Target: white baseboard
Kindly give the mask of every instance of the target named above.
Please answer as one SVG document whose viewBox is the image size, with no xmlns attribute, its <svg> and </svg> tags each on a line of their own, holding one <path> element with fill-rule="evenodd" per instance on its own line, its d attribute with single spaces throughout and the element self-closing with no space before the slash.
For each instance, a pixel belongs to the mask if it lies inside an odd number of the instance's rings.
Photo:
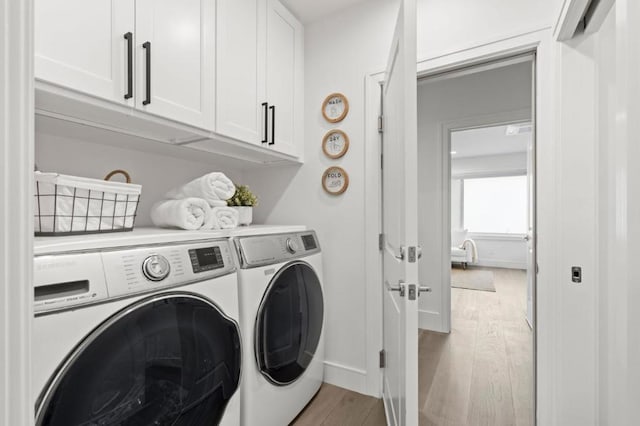
<svg viewBox="0 0 640 426">
<path fill-rule="evenodd" d="M 526 269 L 527 267 L 526 263 L 520 262 L 507 261 L 491 259 L 489 260 L 485 260 L 479 259 L 477 263 L 471 265 L 474 265 L 472 266 L 492 267 L 510 269 Z"/>
<path fill-rule="evenodd" d="M 442 318 L 440 313 L 432 311 L 422 310 L 418 310 L 419 318 L 419 328 L 432 331 L 441 332 L 448 332 L 442 329 Z"/>
<path fill-rule="evenodd" d="M 359 369 L 329 361 L 324 361 L 324 382 L 359 393 L 376 397 L 380 395 L 374 395 L 369 393 L 367 387 L 367 373 L 365 370 Z"/>
</svg>

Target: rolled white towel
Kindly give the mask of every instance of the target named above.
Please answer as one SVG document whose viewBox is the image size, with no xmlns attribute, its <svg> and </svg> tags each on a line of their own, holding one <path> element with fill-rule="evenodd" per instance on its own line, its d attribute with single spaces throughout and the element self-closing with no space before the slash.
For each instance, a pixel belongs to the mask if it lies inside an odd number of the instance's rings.
<svg viewBox="0 0 640 426">
<path fill-rule="evenodd" d="M 169 199 L 180 199 L 193 197 L 205 199 L 211 206 L 214 201 L 226 200 L 232 197 L 235 193 L 236 188 L 232 181 L 225 175 L 219 172 L 214 172 L 203 176 L 168 192 L 165 197 Z"/>
<path fill-rule="evenodd" d="M 238 225 L 239 216 L 237 210 L 229 207 L 214 207 L 209 213 L 208 218 L 207 216 L 206 225 L 202 228 L 207 229 L 235 229 Z"/>
<path fill-rule="evenodd" d="M 209 203 L 210 207 L 214 208 L 215 207 L 227 207 L 227 201 L 225 200 L 210 200 Z"/>
<path fill-rule="evenodd" d="M 176 227 L 188 230 L 196 230 L 202 228 L 208 215 L 210 214 L 210 209 L 209 205 L 204 199 L 191 197 L 177 200 L 163 200 L 153 205 L 151 209 L 151 219 L 154 225 L 161 227 Z"/>
</svg>

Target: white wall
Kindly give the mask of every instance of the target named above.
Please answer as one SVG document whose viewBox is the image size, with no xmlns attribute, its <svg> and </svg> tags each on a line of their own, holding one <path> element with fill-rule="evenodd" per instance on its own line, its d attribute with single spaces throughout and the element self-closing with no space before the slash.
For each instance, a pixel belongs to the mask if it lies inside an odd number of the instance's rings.
<svg viewBox="0 0 640 426">
<path fill-rule="evenodd" d="M 443 159 L 450 149 L 446 146 L 443 127 L 453 122 L 462 122 L 469 119 L 486 117 L 486 125 L 492 124 L 492 117 L 513 111 L 524 111 L 525 117 L 530 116 L 532 75 L 530 62 L 448 79 L 427 80 L 418 86 L 418 113 L 419 203 L 420 209 L 419 240 L 423 250 L 423 258 L 420 264 L 420 282 L 429 284 L 432 288 L 430 295 L 420 299 L 420 328 L 448 332 L 447 320 L 444 316 L 443 292 L 449 290 L 449 281 L 446 268 L 449 262 L 450 251 L 443 252 L 442 247 L 448 237 L 448 224 L 445 218 L 442 206 L 444 182 Z M 475 161 L 461 159 L 462 163 L 457 166 L 460 170 L 477 170 L 481 168 Z M 485 249 L 495 253 L 495 244 Z M 519 158 L 509 156 L 510 162 Z"/>
<path fill-rule="evenodd" d="M 594 47 L 592 58 L 596 69 L 594 121 L 596 125 L 594 157 L 597 200 L 595 215 L 597 238 L 595 255 L 598 261 L 591 293 L 583 294 L 578 303 L 596 303 L 588 308 L 594 311 L 598 322 L 591 335 L 582 339 L 580 350 L 594 352 L 594 360 L 590 357 L 586 361 L 598 364 L 598 369 L 586 378 L 596 384 L 597 392 L 585 395 L 598 403 L 590 424 L 635 425 L 640 415 L 640 368 L 637 363 L 640 356 L 640 338 L 638 333 L 640 294 L 636 264 L 640 254 L 640 246 L 637 242 L 640 235 L 640 193 L 638 185 L 640 181 L 640 146 L 636 138 L 640 131 L 640 83 L 637 77 L 640 69 L 640 4 L 635 0 L 617 0 L 597 36 L 592 36 Z M 581 37 L 579 46 L 571 46 L 582 53 L 580 46 L 587 42 Z M 586 368 L 583 363 L 575 368 Z"/>
<path fill-rule="evenodd" d="M 422 60 L 436 57 L 507 38 L 511 36 L 553 26 L 557 18 L 562 0 L 418 0 L 417 16 L 418 20 L 418 58 Z"/>
<path fill-rule="evenodd" d="M 397 11 L 396 0 L 370 0 L 305 26 L 305 164 L 299 168 L 294 167 L 247 172 L 247 180 L 263 199 L 256 211 L 256 218 L 267 223 L 303 223 L 317 230 L 324 252 L 327 307 L 327 381 L 361 392 L 379 395 L 379 386 L 365 387 L 365 377 L 380 374 L 377 368 L 367 371 L 367 360 L 379 354 L 366 352 L 365 343 L 379 332 L 378 318 L 367 318 L 364 306 L 366 286 L 377 288 L 381 283 L 365 283 L 365 270 L 377 267 L 365 264 L 364 250 L 365 176 L 364 118 L 365 92 L 364 76 L 368 74 L 383 71 L 387 58 Z M 535 29 L 549 28 L 553 25 L 559 0 L 493 0 L 480 3 L 474 0 L 419 0 L 418 25 L 418 58 L 432 57 L 457 51 L 462 47 L 473 47 Z M 332 161 L 323 156 L 320 144 L 323 136 L 331 127 L 321 118 L 320 105 L 325 96 L 334 91 L 344 92 L 350 103 L 350 115 L 337 126 L 347 132 L 351 140 L 350 150 L 341 160 Z M 325 168 L 333 164 L 343 166 L 350 175 L 350 189 L 340 197 L 329 197 L 320 188 L 320 178 Z"/>
<path fill-rule="evenodd" d="M 326 338 L 326 381 L 366 393 L 378 393 L 378 389 L 366 389 L 367 359 L 378 354 L 366 352 L 368 327 L 377 327 L 376 318 L 366 318 L 366 285 L 377 285 L 364 280 L 366 270 L 364 250 L 365 234 L 364 214 L 365 192 L 364 172 L 365 168 L 364 123 L 365 74 L 384 69 L 396 15 L 395 1 L 373 0 L 321 21 L 305 27 L 305 164 L 299 168 L 264 170 L 246 173 L 249 183 L 263 198 L 255 213 L 258 220 L 273 224 L 294 223 L 304 224 L 316 230 L 323 250 L 326 307 L 325 326 Z M 325 96 L 333 92 L 343 92 L 349 100 L 350 110 L 344 121 L 332 126 L 323 119 L 320 108 Z M 351 143 L 348 153 L 340 160 L 330 160 L 322 153 L 321 142 L 324 135 L 331 128 L 340 128 L 349 135 Z M 350 179 L 349 189 L 341 196 L 328 196 L 321 187 L 321 175 L 331 165 L 339 165 L 348 172 Z"/>
<path fill-rule="evenodd" d="M 188 159 L 176 157 L 176 149 L 183 155 L 184 148 L 165 147 L 169 150 L 164 153 L 156 153 L 117 146 L 92 143 L 88 133 L 81 128 L 76 131 L 67 131 L 68 135 L 45 133 L 41 127 L 37 125 L 35 140 L 35 162 L 41 171 L 59 173 L 92 178 L 103 179 L 111 170 L 123 169 L 130 173 L 133 183 L 142 184 L 142 192 L 135 223 L 135 227 L 152 225 L 149 214 L 151 206 L 163 197 L 166 192 L 173 188 L 212 171 L 223 171 L 233 180 L 242 182 L 242 172 L 224 165 L 222 161 L 217 161 L 196 151 L 187 154 Z M 112 138 L 131 139 L 128 137 L 111 134 Z M 115 176 L 113 180 L 122 181 L 122 176 Z M 160 144 L 152 141 L 152 145 Z"/>
<path fill-rule="evenodd" d="M 556 417 L 563 424 L 598 425 L 598 351 L 597 347 L 598 325 L 598 299 L 601 293 L 599 285 L 597 206 L 598 188 L 598 107 L 600 94 L 597 88 L 599 65 L 598 51 L 599 35 L 578 36 L 566 43 L 557 44 L 556 77 L 558 82 L 557 141 L 557 154 L 561 165 L 557 171 L 558 190 L 557 218 L 559 226 L 555 239 L 559 250 L 558 255 L 559 279 L 556 283 L 555 293 L 558 305 L 555 351 L 557 393 L 555 397 Z M 571 266 L 582 266 L 583 276 L 582 283 L 576 284 L 571 281 Z"/>
</svg>

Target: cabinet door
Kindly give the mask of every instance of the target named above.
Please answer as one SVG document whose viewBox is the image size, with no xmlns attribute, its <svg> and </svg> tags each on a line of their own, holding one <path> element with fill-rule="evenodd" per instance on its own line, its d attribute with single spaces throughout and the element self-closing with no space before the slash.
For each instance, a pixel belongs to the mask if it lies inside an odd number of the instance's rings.
<svg viewBox="0 0 640 426">
<path fill-rule="evenodd" d="M 35 75 L 37 79 L 58 85 L 91 95 L 125 104 L 132 101 L 124 98 L 127 91 L 128 43 L 124 36 L 128 32 L 134 33 L 134 5 L 130 0 L 36 0 L 34 21 L 35 31 Z"/>
<path fill-rule="evenodd" d="M 267 97 L 270 109 L 269 114 L 269 140 L 273 149 L 287 154 L 298 155 L 303 142 L 302 132 L 303 114 L 302 74 L 303 60 L 302 54 L 303 32 L 302 26 L 278 0 L 268 0 L 266 49 L 267 57 Z"/>
<path fill-rule="evenodd" d="M 265 57 L 264 40 L 266 4 L 265 0 L 218 0 L 216 18 L 216 133 L 258 145 L 266 144 L 265 137 L 265 108 L 262 104 L 266 102 L 265 77 Z"/>
<path fill-rule="evenodd" d="M 137 74 L 136 104 L 137 108 L 159 116 L 206 129 L 213 130 L 214 109 L 215 55 L 215 0 L 136 0 L 136 36 Z"/>
</svg>

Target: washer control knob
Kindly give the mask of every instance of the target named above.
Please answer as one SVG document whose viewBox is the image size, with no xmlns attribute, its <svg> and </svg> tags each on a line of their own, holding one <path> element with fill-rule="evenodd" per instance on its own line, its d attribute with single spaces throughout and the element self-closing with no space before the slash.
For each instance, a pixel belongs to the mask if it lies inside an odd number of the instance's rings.
<svg viewBox="0 0 640 426">
<path fill-rule="evenodd" d="M 164 280 L 169 274 L 170 270 L 170 265 L 167 259 L 160 255 L 151 255 L 144 260 L 142 266 L 142 271 L 144 275 L 148 280 L 156 282 Z"/>
<path fill-rule="evenodd" d="M 289 237 L 286 241 L 286 248 L 291 254 L 295 254 L 298 250 L 299 249 L 298 245 L 296 241 L 290 238 Z"/>
</svg>

